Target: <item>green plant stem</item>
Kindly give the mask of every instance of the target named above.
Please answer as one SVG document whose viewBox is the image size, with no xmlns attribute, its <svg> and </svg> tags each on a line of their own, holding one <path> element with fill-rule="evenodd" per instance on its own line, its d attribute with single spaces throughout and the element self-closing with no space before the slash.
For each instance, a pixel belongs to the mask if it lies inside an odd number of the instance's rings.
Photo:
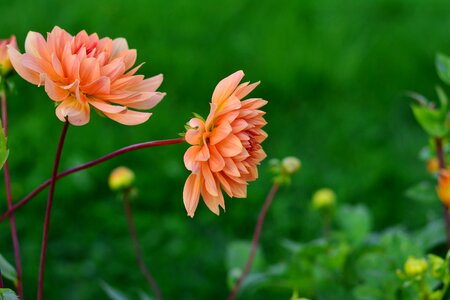
<svg viewBox="0 0 450 300">
<path fill-rule="evenodd" d="M 61 135 L 58 145 L 57 151 L 55 157 L 53 169 L 51 178 L 45 217 L 43 233 L 41 253 L 40 260 L 39 270 L 38 287 L 37 300 L 43 300 L 44 273 L 45 269 L 46 254 L 48 241 L 48 235 L 50 224 L 51 211 L 53 202 L 57 173 L 64 143 L 67 131 L 70 123 L 66 120 Z"/>
<path fill-rule="evenodd" d="M 258 220 L 255 227 L 251 248 L 248 259 L 244 268 L 244 270 L 232 290 L 227 299 L 229 300 L 233 300 L 236 298 L 240 288 L 244 280 L 250 271 L 257 248 L 260 235 L 265 219 L 268 210 L 279 188 L 279 185 L 276 181 L 272 186 L 271 190 L 267 196 L 259 215 Z"/>
<path fill-rule="evenodd" d="M 0 270 L 0 288 L 4 288 L 3 279 L 1 271 L 1 268 Z"/>
<path fill-rule="evenodd" d="M 11 234 L 13 245 L 15 261 L 16 270 L 17 274 L 17 293 L 20 299 L 24 299 L 23 293 L 22 272 L 22 268 L 20 252 L 20 247 L 17 230 L 14 214 L 10 214 L 9 217 Z M 9 167 L 9 163 L 7 158 L 3 167 L 4 178 L 6 194 L 7 206 L 8 210 L 12 209 L 13 203 L 11 188 L 11 184 Z M 9 137 L 8 136 L 8 128 L 7 107 L 6 94 L 4 86 L 0 92 L 2 113 L 2 124 L 4 132 L 5 138 Z"/>
<path fill-rule="evenodd" d="M 159 300 L 163 300 L 162 294 L 155 280 L 148 269 L 146 265 L 142 254 L 142 250 L 138 238 L 137 233 L 133 219 L 130 197 L 130 190 L 124 190 L 123 195 L 124 209 L 127 220 L 128 228 L 133 245 L 136 257 L 136 260 L 140 270 L 144 276 L 153 291 L 155 297 Z"/>
<path fill-rule="evenodd" d="M 434 139 L 435 143 L 435 147 L 440 171 L 445 171 L 446 169 L 445 157 L 442 138 L 435 137 L 437 138 Z M 447 246 L 449 250 L 450 248 L 450 218 L 449 207 L 447 206 L 443 203 L 442 205 L 443 207 L 443 211 L 447 236 Z"/>
<path fill-rule="evenodd" d="M 159 146 L 163 146 L 167 145 L 178 144 L 184 142 L 184 138 L 174 138 L 176 139 L 160 140 L 152 141 L 141 143 L 135 144 L 121 148 L 115 151 L 96 159 L 86 163 L 62 172 L 57 175 L 56 179 L 60 179 L 71 174 L 94 166 L 111 159 L 122 154 L 133 151 L 141 149 L 149 148 Z M 31 192 L 11 208 L 0 216 L 0 222 L 7 218 L 10 214 L 24 205 L 48 186 L 50 185 L 51 179 L 47 179 L 34 190 Z"/>
</svg>

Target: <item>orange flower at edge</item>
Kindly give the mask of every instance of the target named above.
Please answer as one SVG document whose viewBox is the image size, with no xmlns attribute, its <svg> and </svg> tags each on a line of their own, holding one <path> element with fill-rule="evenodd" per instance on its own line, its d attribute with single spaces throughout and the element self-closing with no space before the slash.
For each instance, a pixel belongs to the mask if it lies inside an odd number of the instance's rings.
<svg viewBox="0 0 450 300">
<path fill-rule="evenodd" d="M 185 136 L 187 142 L 192 145 L 186 152 L 184 156 L 185 167 L 192 172 L 185 184 L 183 194 L 184 204 L 189 217 L 193 217 L 201 195 L 205 203 L 211 211 L 218 215 L 220 212 L 219 207 L 225 208 L 224 198 L 221 189 L 225 191 L 229 197 L 245 198 L 247 194 L 247 182 L 256 180 L 258 176 L 257 167 L 266 156 L 260 144 L 267 138 L 267 134 L 261 128 L 267 123 L 263 117 L 266 112 L 258 110 L 268 102 L 260 98 L 253 98 L 242 101 L 240 100 L 246 96 L 257 86 L 259 82 L 251 84 L 248 82 L 239 84 L 244 75 L 243 71 L 238 71 L 219 82 L 213 93 L 210 112 L 206 120 L 197 117 L 191 119 L 188 123 L 188 129 Z"/>
<path fill-rule="evenodd" d="M 19 75 L 30 83 L 40 86 L 44 85 L 48 96 L 57 103 L 56 114 L 59 119 L 64 122 L 66 117 L 71 124 L 79 126 L 89 122 L 91 106 L 102 114 L 115 121 L 127 125 L 136 125 L 147 121 L 151 114 L 147 112 L 137 111 L 150 109 L 159 103 L 166 93 L 155 92 L 163 80 L 162 74 L 146 79 L 141 75 L 135 75 L 142 64 L 132 68 L 136 60 L 136 50 L 128 48 L 126 40 L 122 38 L 111 39 L 107 38 L 100 39 L 96 33 L 89 35 L 85 31 L 81 31 L 75 37 L 57 26 L 44 38 L 41 34 L 34 32 L 28 32 L 25 43 L 25 53 L 21 54 L 13 47 L 8 47 L 8 53 L 13 66 Z"/>
<path fill-rule="evenodd" d="M 16 38 L 13 34 L 9 39 L 0 39 L 0 76 L 6 75 L 10 71 L 12 70 L 12 67 L 10 59 L 9 60 L 8 50 L 7 46 L 9 45 L 11 47 L 15 49 L 17 49 L 17 45 Z"/>
<path fill-rule="evenodd" d="M 448 208 L 450 207 L 450 174 L 447 170 L 444 170 L 440 171 L 438 182 L 438 186 L 436 188 L 437 193 L 439 198 L 444 205 Z"/>
</svg>

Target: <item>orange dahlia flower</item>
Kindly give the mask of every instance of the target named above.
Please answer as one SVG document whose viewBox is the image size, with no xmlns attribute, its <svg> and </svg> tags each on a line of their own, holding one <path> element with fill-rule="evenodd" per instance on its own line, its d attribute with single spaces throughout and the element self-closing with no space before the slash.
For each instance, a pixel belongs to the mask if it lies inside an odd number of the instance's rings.
<svg viewBox="0 0 450 300">
<path fill-rule="evenodd" d="M 437 188 L 436 189 L 438 196 L 442 203 L 448 208 L 450 207 L 450 172 L 446 170 L 442 170 L 439 175 L 438 184 Z"/>
<path fill-rule="evenodd" d="M 6 75 L 12 68 L 10 60 L 7 51 L 7 46 L 9 45 L 14 48 L 17 49 L 17 44 L 15 36 L 13 35 L 8 39 L 0 40 L 0 76 Z"/>
<path fill-rule="evenodd" d="M 206 121 L 199 117 L 192 118 L 188 123 L 185 139 L 191 146 L 184 155 L 184 162 L 187 169 L 192 171 L 184 186 L 183 197 L 188 216 L 193 217 L 198 204 L 200 195 L 210 210 L 219 216 L 219 206 L 225 209 L 224 199 L 221 189 L 225 191 L 229 197 L 245 198 L 247 194 L 247 182 L 255 180 L 258 176 L 257 167 L 266 156 L 260 144 L 267 138 L 267 134 L 261 128 L 267 123 L 262 116 L 266 113 L 258 109 L 268 102 L 259 98 L 254 98 L 240 101 L 246 96 L 260 83 L 249 84 L 248 82 L 239 84 L 244 75 L 243 71 L 238 71 L 219 82 L 214 91 L 212 98 L 211 109 Z"/>
<path fill-rule="evenodd" d="M 155 92 L 162 82 L 163 78 L 162 74 L 146 79 L 141 75 L 135 75 L 142 64 L 132 68 L 136 60 L 136 50 L 128 48 L 127 41 L 123 38 L 117 38 L 113 40 L 109 38 L 100 39 L 96 33 L 89 35 L 84 31 L 79 32 L 75 37 L 58 27 L 54 27 L 45 40 L 41 34 L 34 32 L 28 32 L 25 43 L 25 53 L 22 54 L 12 47 L 8 47 L 8 52 L 13 66 L 19 75 L 32 84 L 45 86 L 45 90 L 51 99 L 57 103 L 56 114 L 61 121 L 67 120 L 74 125 L 83 125 L 89 122 L 90 114 L 90 106 L 111 119 L 126 125 L 135 125 L 143 123 L 150 117 L 151 113 L 136 111 L 130 109 L 145 110 L 150 109 L 161 101 L 165 93 Z"/>
</svg>

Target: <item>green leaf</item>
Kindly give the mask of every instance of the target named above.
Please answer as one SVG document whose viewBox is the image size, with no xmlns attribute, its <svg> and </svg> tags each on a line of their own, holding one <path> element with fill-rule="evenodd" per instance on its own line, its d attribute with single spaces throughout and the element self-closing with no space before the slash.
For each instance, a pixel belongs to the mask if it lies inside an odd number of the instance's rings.
<svg viewBox="0 0 450 300">
<path fill-rule="evenodd" d="M 366 237 L 369 233 L 371 228 L 371 217 L 366 207 L 362 205 L 358 205 L 356 206 L 342 206 L 337 212 L 337 222 L 342 229 L 348 237 L 351 243 L 356 244 L 360 244 Z"/>
<path fill-rule="evenodd" d="M 441 80 L 448 84 L 450 84 L 450 58 L 447 56 L 443 54 L 438 53 L 436 57 L 436 62 L 435 60 L 437 72 Z"/>
<path fill-rule="evenodd" d="M 7 147 L 7 139 L 5 136 L 3 128 L 0 125 L 0 169 L 2 168 L 7 159 L 9 155 L 9 151 Z"/>
<path fill-rule="evenodd" d="M 124 294 L 118 290 L 114 288 L 107 283 L 103 281 L 101 281 L 100 284 L 101 287 L 109 297 L 110 299 L 115 300 L 128 300 L 128 297 Z"/>
<path fill-rule="evenodd" d="M 438 219 L 427 223 L 426 227 L 417 232 L 413 237 L 417 244 L 420 244 L 424 250 L 430 250 L 436 246 L 446 243 L 446 234 L 443 219 Z"/>
<path fill-rule="evenodd" d="M 154 298 L 153 298 L 146 293 L 142 291 L 140 291 L 139 294 L 139 299 L 142 300 L 154 300 Z"/>
<path fill-rule="evenodd" d="M 248 259 L 251 247 L 251 242 L 247 241 L 234 241 L 228 246 L 227 251 L 227 258 L 226 260 L 228 272 L 228 281 L 231 287 L 233 286 L 242 273 L 244 269 L 246 263 Z M 252 266 L 251 271 L 258 271 L 262 269 L 264 265 L 264 259 L 262 253 L 258 247 L 255 254 Z"/>
<path fill-rule="evenodd" d="M 411 107 L 414 115 L 416 119 L 421 126 L 430 136 L 435 137 L 441 137 L 445 136 L 448 132 L 447 123 L 447 112 L 442 109 L 438 110 L 428 106 L 424 106 L 416 104 L 412 104 Z"/>
<path fill-rule="evenodd" d="M 409 198 L 416 201 L 428 204 L 436 203 L 438 200 L 435 189 L 435 186 L 430 183 L 431 182 L 425 181 L 423 181 L 410 188 L 406 190 L 405 195 Z"/>
<path fill-rule="evenodd" d="M 448 98 L 444 90 L 439 86 L 438 87 L 437 85 L 436 90 L 440 103 L 441 106 L 440 110 L 444 112 L 447 112 L 448 110 Z"/>
<path fill-rule="evenodd" d="M 18 296 L 15 293 L 15 292 L 10 289 L 4 288 L 0 288 L 0 300 L 19 300 Z"/>
<path fill-rule="evenodd" d="M 17 273 L 14 267 L 0 254 L 0 268 L 2 276 L 7 279 L 13 282 L 15 286 L 16 285 L 17 285 L 18 278 L 17 277 Z"/>
</svg>

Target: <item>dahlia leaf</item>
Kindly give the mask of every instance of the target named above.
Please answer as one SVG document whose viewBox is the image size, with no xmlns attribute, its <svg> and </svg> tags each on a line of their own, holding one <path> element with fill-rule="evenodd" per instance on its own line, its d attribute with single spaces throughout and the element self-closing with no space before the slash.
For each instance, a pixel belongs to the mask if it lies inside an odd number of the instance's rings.
<svg viewBox="0 0 450 300">
<path fill-rule="evenodd" d="M 17 273 L 14 267 L 0 254 L 0 267 L 1 275 L 5 278 L 13 282 L 15 286 L 16 285 L 17 285 L 18 278 L 17 277 Z M 1 297 L 0 300 L 2 300 Z"/>
<path fill-rule="evenodd" d="M 19 300 L 18 296 L 15 293 L 15 292 L 10 289 L 4 288 L 0 288 L 0 300 Z"/>
<path fill-rule="evenodd" d="M 443 54 L 438 53 L 436 57 L 436 62 L 435 62 L 438 75 L 442 81 L 443 81 L 447 84 L 450 84 L 450 57 L 447 56 Z"/>
<path fill-rule="evenodd" d="M 0 125 L 0 169 L 2 168 L 8 157 L 9 153 L 9 151 L 7 147 L 7 139 L 4 133 L 3 127 L 2 129 Z"/>
</svg>

